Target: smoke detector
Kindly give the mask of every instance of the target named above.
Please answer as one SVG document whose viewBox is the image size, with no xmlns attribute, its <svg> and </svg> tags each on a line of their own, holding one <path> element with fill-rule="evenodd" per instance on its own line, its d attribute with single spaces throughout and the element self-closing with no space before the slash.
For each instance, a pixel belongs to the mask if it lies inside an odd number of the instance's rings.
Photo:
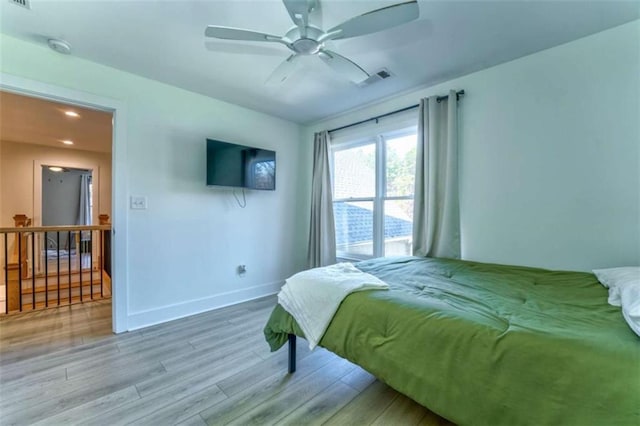
<svg viewBox="0 0 640 426">
<path fill-rule="evenodd" d="M 69 43 L 63 40 L 57 39 L 49 39 L 48 42 L 48 46 L 53 50 L 59 53 L 64 54 L 70 54 L 71 50 L 71 47 Z"/>
</svg>

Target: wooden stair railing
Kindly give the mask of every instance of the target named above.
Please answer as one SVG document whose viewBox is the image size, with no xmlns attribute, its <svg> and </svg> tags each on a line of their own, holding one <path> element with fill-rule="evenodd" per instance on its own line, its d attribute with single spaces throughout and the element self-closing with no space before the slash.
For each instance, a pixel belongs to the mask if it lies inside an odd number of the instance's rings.
<svg viewBox="0 0 640 426">
<path fill-rule="evenodd" d="M 105 259 L 110 253 L 105 251 L 105 240 L 110 240 L 109 215 L 100 215 L 100 225 L 82 226 L 32 227 L 30 218 L 25 215 L 14 215 L 14 228 L 0 228 L 0 248 L 3 252 L 4 261 L 5 301 L 5 313 L 17 312 L 80 302 L 87 299 L 111 297 L 110 268 L 105 272 Z M 70 242 L 66 249 L 61 250 L 59 245 L 51 255 L 47 245 L 47 235 L 55 234 L 58 242 L 60 234 L 67 235 Z M 87 235 L 86 241 L 80 241 L 80 234 Z M 70 246 L 75 239 L 74 249 Z"/>
</svg>

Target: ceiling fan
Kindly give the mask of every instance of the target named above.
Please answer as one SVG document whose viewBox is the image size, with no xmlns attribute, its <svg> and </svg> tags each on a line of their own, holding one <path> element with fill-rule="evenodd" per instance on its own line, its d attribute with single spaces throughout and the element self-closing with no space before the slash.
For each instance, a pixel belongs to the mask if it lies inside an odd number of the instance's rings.
<svg viewBox="0 0 640 426">
<path fill-rule="evenodd" d="M 293 52 L 286 60 L 273 71 L 267 82 L 278 84 L 284 82 L 294 70 L 296 61 L 302 56 L 309 55 L 315 55 L 336 72 L 356 83 L 360 83 L 368 78 L 369 74 L 354 62 L 325 47 L 325 41 L 344 39 L 374 33 L 417 19 L 420 14 L 416 0 L 405 2 L 374 10 L 352 18 L 326 31 L 309 23 L 309 16 L 313 11 L 318 9 L 319 0 L 282 0 L 295 26 L 288 30 L 284 37 L 248 30 L 215 25 L 208 25 L 205 31 L 205 36 L 221 39 L 248 41 L 270 42 L 283 44 Z"/>
</svg>

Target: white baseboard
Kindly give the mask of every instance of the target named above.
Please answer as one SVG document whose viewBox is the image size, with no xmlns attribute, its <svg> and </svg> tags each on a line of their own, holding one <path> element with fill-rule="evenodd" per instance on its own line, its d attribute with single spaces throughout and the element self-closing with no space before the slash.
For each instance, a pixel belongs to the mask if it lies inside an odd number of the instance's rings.
<svg viewBox="0 0 640 426">
<path fill-rule="evenodd" d="M 130 331 L 173 320 L 232 305 L 274 294 L 276 294 L 284 283 L 283 281 L 278 281 L 244 289 L 224 293 L 209 297 L 189 301 L 144 311 L 136 312 L 128 315 L 127 328 Z"/>
</svg>

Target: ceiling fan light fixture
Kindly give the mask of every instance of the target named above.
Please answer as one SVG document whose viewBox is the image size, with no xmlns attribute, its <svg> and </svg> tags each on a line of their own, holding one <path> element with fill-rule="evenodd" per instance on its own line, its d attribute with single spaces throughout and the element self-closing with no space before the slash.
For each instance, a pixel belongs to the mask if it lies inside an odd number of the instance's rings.
<svg viewBox="0 0 640 426">
<path fill-rule="evenodd" d="M 302 38 L 297 40 L 292 43 L 292 48 L 296 53 L 304 55 L 312 55 L 317 53 L 321 49 L 322 45 L 315 40 L 308 38 Z"/>
</svg>

